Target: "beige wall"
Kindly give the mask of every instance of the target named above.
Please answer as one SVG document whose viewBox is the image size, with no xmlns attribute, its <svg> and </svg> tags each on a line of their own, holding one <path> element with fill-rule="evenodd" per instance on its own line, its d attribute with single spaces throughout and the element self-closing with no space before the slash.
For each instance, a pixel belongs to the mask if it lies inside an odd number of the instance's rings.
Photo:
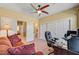
<svg viewBox="0 0 79 59">
<path fill-rule="evenodd" d="M 13 18 L 17 20 L 26 21 L 30 21 L 30 20 L 34 21 L 38 20 L 34 18 L 25 14 L 16 12 L 14 11 L 9 10 L 5 8 L 0 7 L 0 16 L 6 17 Z"/>
<path fill-rule="evenodd" d="M 68 10 L 55 14 L 55 15 L 48 16 L 40 19 L 39 21 L 40 25 L 45 24 L 43 23 L 48 23 L 52 21 L 60 20 L 63 19 L 64 20 L 65 18 L 65 21 L 67 17 L 68 18 L 74 20 L 70 23 L 72 23 L 71 27 L 73 28 L 71 29 L 76 29 L 77 27 L 77 15 L 75 9 L 76 8 Z"/>
<path fill-rule="evenodd" d="M 0 17 L 5 17 L 10 18 L 16 20 L 22 21 L 26 21 L 28 23 L 27 26 L 29 24 L 30 27 L 29 29 L 28 27 L 29 32 L 26 32 L 27 34 L 25 35 L 27 35 L 26 38 L 27 36 L 26 40 L 26 42 L 28 38 L 28 42 L 29 41 L 28 37 L 27 37 L 29 33 L 30 37 L 33 33 L 33 37 L 34 36 L 34 29 L 33 30 L 31 29 L 30 28 L 34 28 L 33 27 L 34 26 L 31 26 L 30 22 L 35 26 L 34 24 L 39 22 L 38 21 L 38 20 L 33 17 L 29 16 L 26 14 L 16 12 L 5 8 L 0 7 Z M 4 21 L 5 24 L 6 21 L 8 20 Z M 26 31 L 27 31 L 27 29 L 26 27 Z M 31 31 L 32 34 L 30 34 Z M 31 38 L 33 39 L 35 38 Z M 14 25 L 15 25 L 15 24 L 14 23 Z"/>
</svg>

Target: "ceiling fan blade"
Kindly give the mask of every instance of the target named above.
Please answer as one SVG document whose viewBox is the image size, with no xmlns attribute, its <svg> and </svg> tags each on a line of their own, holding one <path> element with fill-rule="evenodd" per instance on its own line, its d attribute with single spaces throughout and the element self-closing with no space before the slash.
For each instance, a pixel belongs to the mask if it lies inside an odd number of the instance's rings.
<svg viewBox="0 0 79 59">
<path fill-rule="evenodd" d="M 50 6 L 48 5 L 46 5 L 42 7 L 41 6 L 40 10 L 44 9 Z"/>
<path fill-rule="evenodd" d="M 31 4 L 32 7 L 36 10 L 37 10 L 33 4 Z"/>
<path fill-rule="evenodd" d="M 29 12 L 32 13 L 38 13 L 36 12 Z"/>
<path fill-rule="evenodd" d="M 48 12 L 44 11 L 42 11 L 43 13 L 48 14 Z"/>
</svg>

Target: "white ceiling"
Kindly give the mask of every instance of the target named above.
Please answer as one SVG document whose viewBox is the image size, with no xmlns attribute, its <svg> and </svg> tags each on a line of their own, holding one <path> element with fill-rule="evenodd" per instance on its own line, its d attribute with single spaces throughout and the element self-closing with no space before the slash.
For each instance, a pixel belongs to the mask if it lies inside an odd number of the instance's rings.
<svg viewBox="0 0 79 59">
<path fill-rule="evenodd" d="M 44 14 L 43 14 L 40 16 L 38 16 L 38 14 L 32 12 L 36 11 L 31 7 L 30 3 L 4 3 L 6 4 L 0 3 L 0 7 L 4 7 L 18 12 L 22 12 L 23 13 L 34 17 L 38 19 L 44 17 L 48 16 L 49 15 L 55 14 L 56 13 L 61 12 L 65 10 L 67 10 L 71 8 L 73 8 L 79 5 L 79 3 L 54 3 L 56 4 L 50 3 L 33 3 L 33 4 L 37 9 L 37 5 L 39 5 L 43 6 L 47 4 L 51 5 L 49 7 L 44 10 L 49 12 L 49 14 L 48 15 Z"/>
</svg>

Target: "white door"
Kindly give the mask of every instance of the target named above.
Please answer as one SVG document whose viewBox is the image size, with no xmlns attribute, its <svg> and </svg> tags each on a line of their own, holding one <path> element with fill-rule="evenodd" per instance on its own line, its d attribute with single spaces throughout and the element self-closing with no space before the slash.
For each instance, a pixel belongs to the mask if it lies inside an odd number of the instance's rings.
<svg viewBox="0 0 79 59">
<path fill-rule="evenodd" d="M 40 28 L 40 37 L 41 39 L 45 39 L 45 35 L 46 27 L 47 25 L 47 30 L 51 32 L 52 37 L 60 38 L 64 37 L 64 34 L 68 32 L 66 31 L 69 30 L 69 25 L 70 27 L 69 23 L 69 19 L 64 20 L 66 19 L 63 20 L 63 19 L 59 20 L 50 22 L 46 25 L 46 24 L 41 25 Z"/>
<path fill-rule="evenodd" d="M 64 37 L 64 34 L 68 32 L 66 31 L 69 30 L 69 20 L 65 19 L 67 20 L 61 20 L 57 22 L 56 29 L 56 36 L 59 38 Z"/>
<path fill-rule="evenodd" d="M 48 30 L 49 32 L 50 30 L 52 37 L 56 37 L 56 21 L 48 23 L 47 28 L 48 26 Z"/>
<path fill-rule="evenodd" d="M 59 21 L 57 22 L 56 31 L 56 37 L 61 38 L 63 35 L 63 29 L 64 31 L 63 25 L 63 21 Z"/>
<path fill-rule="evenodd" d="M 63 23 L 64 29 L 63 28 L 64 32 L 62 33 L 68 33 L 66 32 L 71 29 L 68 27 L 71 27 L 71 22 L 69 25 L 69 19 L 65 19 L 67 20 L 64 20 L 64 25 Z"/>
</svg>

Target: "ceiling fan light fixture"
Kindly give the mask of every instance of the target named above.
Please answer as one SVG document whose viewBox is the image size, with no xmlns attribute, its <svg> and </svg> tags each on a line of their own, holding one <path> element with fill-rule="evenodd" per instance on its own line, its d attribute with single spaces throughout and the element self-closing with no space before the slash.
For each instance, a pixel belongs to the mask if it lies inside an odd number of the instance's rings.
<svg viewBox="0 0 79 59">
<path fill-rule="evenodd" d="M 33 4 L 31 4 L 32 8 L 36 9 L 35 10 L 35 14 L 36 12 L 39 16 L 43 13 L 48 14 L 48 12 L 43 10 L 48 7 L 50 6 L 48 4 L 43 6 L 42 8 L 41 5 L 40 6 L 39 4 L 37 9 L 34 5 L 33 7 Z"/>
<path fill-rule="evenodd" d="M 38 15 L 39 14 L 43 13 L 41 11 L 37 11 Z"/>
</svg>

